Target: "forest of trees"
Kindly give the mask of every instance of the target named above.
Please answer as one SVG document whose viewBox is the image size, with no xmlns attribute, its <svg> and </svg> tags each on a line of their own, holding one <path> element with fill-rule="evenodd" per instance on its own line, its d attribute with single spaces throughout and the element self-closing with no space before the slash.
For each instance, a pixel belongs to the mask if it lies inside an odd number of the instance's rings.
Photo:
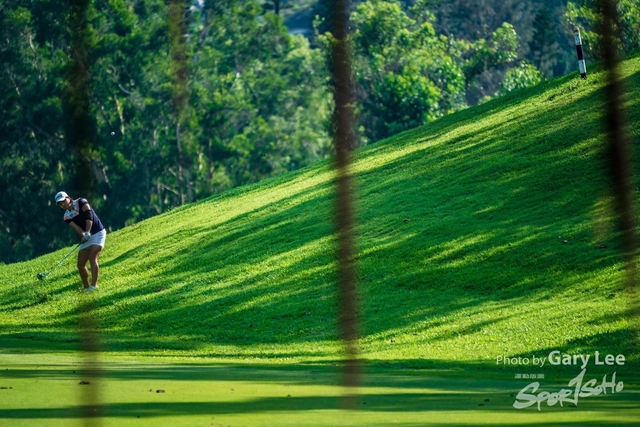
<svg viewBox="0 0 640 427">
<path fill-rule="evenodd" d="M 60 190 L 88 198 L 111 231 L 225 190 L 299 168 L 331 156 L 330 119 L 332 110 L 329 65 L 331 0 L 305 1 L 315 18 L 309 37 L 289 34 L 283 14 L 294 0 L 199 0 L 183 2 L 159 0 L 86 0 L 86 14 L 78 20 L 68 3 L 45 0 L 4 0 L 0 5 L 0 170 L 0 263 L 23 261 L 71 243 L 75 236 L 65 227 L 52 196 Z M 352 2 L 351 28 L 359 144 L 364 145 L 509 92 L 577 69 L 571 24 L 581 25 L 589 62 L 600 59 L 597 0 L 481 0 L 371 0 Z M 620 50 L 627 53 L 639 47 L 640 9 L 635 0 L 620 0 L 621 31 Z M 72 150 L 69 140 L 78 121 L 72 121 L 77 85 L 86 83 L 89 109 L 83 120 L 90 137 L 90 147 L 81 154 Z M 77 194 L 78 164 L 87 165 L 93 178 L 91 194 Z M 172 20 L 168 5 L 179 5 L 177 23 Z M 82 28 L 82 53 L 76 40 L 79 24 Z"/>
</svg>

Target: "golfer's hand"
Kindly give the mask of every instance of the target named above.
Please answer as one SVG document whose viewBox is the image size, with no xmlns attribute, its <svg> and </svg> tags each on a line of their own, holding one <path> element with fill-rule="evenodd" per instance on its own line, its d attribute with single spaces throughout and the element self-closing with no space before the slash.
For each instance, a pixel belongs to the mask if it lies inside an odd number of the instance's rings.
<svg viewBox="0 0 640 427">
<path fill-rule="evenodd" d="M 81 243 L 85 243 L 86 242 L 90 239 L 91 235 L 91 233 L 87 231 L 87 232 L 84 233 L 82 239 L 81 238 Z"/>
</svg>

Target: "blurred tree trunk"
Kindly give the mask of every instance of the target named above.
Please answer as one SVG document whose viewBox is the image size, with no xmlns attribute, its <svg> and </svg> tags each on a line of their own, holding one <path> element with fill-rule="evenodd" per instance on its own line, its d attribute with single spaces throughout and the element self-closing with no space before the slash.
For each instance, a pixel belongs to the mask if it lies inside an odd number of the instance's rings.
<svg viewBox="0 0 640 427">
<path fill-rule="evenodd" d="M 341 335 L 345 345 L 346 355 L 343 383 L 348 389 L 344 405 L 349 409 L 355 409 L 357 402 L 356 388 L 360 382 L 360 370 L 357 345 L 358 335 L 357 278 L 355 271 L 354 235 L 352 190 L 353 179 L 349 171 L 350 155 L 355 143 L 353 112 L 353 85 L 351 73 L 351 60 L 348 42 L 348 0 L 334 0 L 333 8 L 332 49 L 331 55 L 334 99 L 333 128 L 333 137 L 336 150 L 337 188 L 337 209 L 336 220 L 338 232 L 338 267 Z"/>
<path fill-rule="evenodd" d="M 96 181 L 92 173 L 92 164 L 94 153 L 93 143 L 95 136 L 94 118 L 91 113 L 90 98 L 90 53 L 92 36 L 88 20 L 91 0 L 69 0 L 69 23 L 71 36 L 70 69 L 67 100 L 68 126 L 67 132 L 70 146 L 75 154 L 74 161 L 74 173 L 75 177 L 73 190 L 77 191 L 77 196 L 92 198 L 95 191 Z"/>
<path fill-rule="evenodd" d="M 177 154 L 178 184 L 179 197 L 182 205 L 192 200 L 192 196 L 188 177 L 188 171 L 185 171 L 185 157 L 182 144 L 183 130 L 182 124 L 188 100 L 188 74 L 186 40 L 186 13 L 188 6 L 188 2 L 184 0 L 170 0 L 168 7 L 168 22 L 171 63 L 172 93 L 172 101 L 175 124 L 175 133 Z"/>
</svg>

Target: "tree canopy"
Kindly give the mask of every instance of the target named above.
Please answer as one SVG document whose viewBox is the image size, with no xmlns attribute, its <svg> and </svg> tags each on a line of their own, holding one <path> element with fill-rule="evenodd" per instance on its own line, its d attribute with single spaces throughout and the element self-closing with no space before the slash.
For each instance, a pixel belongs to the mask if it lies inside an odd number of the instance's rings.
<svg viewBox="0 0 640 427">
<path fill-rule="evenodd" d="M 288 1 L 226 0 L 86 0 L 71 3 L 48 0 L 11 0 L 0 5 L 0 168 L 0 262 L 22 261 L 71 243 L 74 236 L 66 230 L 52 196 L 61 189 L 76 197 L 88 197 L 109 229 L 117 229 L 176 207 L 235 187 L 306 166 L 331 155 L 330 119 L 332 110 L 330 68 L 330 0 L 309 2 L 317 17 L 312 38 L 289 34 L 284 20 L 294 4 Z M 568 18 L 583 26 L 589 54 L 598 59 L 598 8 L 595 0 L 551 0 L 466 2 L 462 0 L 373 0 L 352 2 L 350 35 L 359 143 L 364 145 L 431 121 L 452 112 L 576 68 L 570 26 L 561 21 Z M 620 48 L 623 53 L 637 48 L 640 20 L 636 1 L 620 0 Z M 78 181 L 82 167 L 89 171 L 90 182 Z M 72 150 L 79 138 L 84 144 L 81 151 Z"/>
</svg>

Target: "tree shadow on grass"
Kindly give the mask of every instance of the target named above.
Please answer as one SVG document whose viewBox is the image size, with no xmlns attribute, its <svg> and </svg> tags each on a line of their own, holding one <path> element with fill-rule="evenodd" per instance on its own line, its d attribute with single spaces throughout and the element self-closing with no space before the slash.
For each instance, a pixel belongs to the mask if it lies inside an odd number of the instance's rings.
<svg viewBox="0 0 640 427">
<path fill-rule="evenodd" d="M 599 94 L 578 92 L 572 103 L 548 97 L 549 108 L 543 115 L 518 112 L 517 104 L 489 103 L 464 120 L 465 111 L 435 123 L 427 136 L 424 127 L 399 136 L 394 144 L 380 144 L 364 150 L 353 167 L 359 171 L 359 269 L 365 336 L 385 336 L 410 327 L 422 319 L 432 320 L 493 302 L 521 304 L 551 297 L 604 270 L 616 268 L 620 256 L 614 234 L 606 236 L 607 249 L 598 249 L 590 230 L 594 203 L 608 190 L 607 175 L 598 144 L 580 145 L 602 131 L 597 128 L 576 129 L 570 117 L 577 114 L 598 114 L 601 108 Z M 325 167 L 295 177 L 301 181 L 307 175 L 321 181 L 256 203 L 241 213 L 208 225 L 202 221 L 171 228 L 143 244 L 104 258 L 103 271 L 113 275 L 139 274 L 142 283 L 106 285 L 101 292 L 98 312 L 106 349 L 156 348 L 199 349 L 205 346 L 270 344 L 282 346 L 336 340 L 337 332 L 332 222 L 334 203 L 331 175 Z M 58 316 L 55 325 L 27 323 L 17 326 L 25 330 L 40 328 L 39 334 L 53 340 L 66 325 L 66 333 L 72 333 L 77 313 L 72 308 Z M 221 204 L 235 195 L 258 196 L 264 188 L 258 185 L 214 199 Z M 508 109 L 505 118 L 475 129 L 464 126 Z M 143 224 L 123 232 L 121 239 L 139 238 L 150 230 Z M 198 213 L 203 202 L 170 212 L 181 218 Z M 480 330 L 508 318 L 499 316 L 492 320 L 478 320 L 469 330 Z M 381 166 L 366 163 L 382 152 L 396 153 Z M 439 138 L 456 148 L 445 152 L 427 145 Z M 278 178 L 263 185 L 295 187 L 284 178 Z M 638 83 L 640 72 L 624 80 L 627 86 Z M 560 88 L 571 76 L 550 84 Z M 584 290 L 589 296 L 611 290 Z M 67 281 L 76 276 L 75 271 L 61 277 Z M 404 143 L 415 147 L 403 155 Z M 518 121 L 519 127 L 508 126 L 508 120 Z M 69 286 L 52 290 L 57 296 Z M 542 140 L 553 140 L 555 144 L 538 144 Z M 543 93 L 543 85 L 530 93 Z M 445 304 L 437 296 L 449 295 Z M 291 354 L 308 354 L 296 348 Z"/>
<path fill-rule="evenodd" d="M 111 325 L 124 325 L 118 334 L 133 333 L 131 341 L 140 340 L 143 346 L 156 344 L 160 341 L 143 336 L 146 329 L 149 335 L 164 334 L 171 337 L 181 334 L 176 347 L 193 348 L 188 342 L 195 334 L 212 343 L 239 345 L 258 343 L 292 343 L 309 341 L 309 331 L 319 330 L 318 340 L 333 338 L 336 324 L 332 282 L 332 257 L 328 252 L 304 250 L 316 240 L 331 239 L 332 230 L 329 219 L 333 201 L 327 182 L 252 210 L 220 224 L 176 231 L 166 237 L 165 245 L 187 243 L 188 252 L 169 251 L 155 259 L 162 271 L 148 276 L 146 283 L 132 288 L 123 287 L 100 297 L 101 320 L 107 328 Z M 387 302 L 389 289 L 400 295 L 405 289 L 425 297 L 452 287 L 460 288 L 460 302 L 453 299 L 445 306 L 431 308 L 432 317 L 454 312 L 471 304 L 480 304 L 488 298 L 525 298 L 540 292 L 551 293 L 548 283 L 566 284 L 563 274 L 569 271 L 595 271 L 613 263 L 611 257 L 595 251 L 586 263 L 573 262 L 569 251 L 556 240 L 554 250 L 539 254 L 534 260 L 521 260 L 518 253 L 533 253 L 528 247 L 576 220 L 575 214 L 564 218 L 560 225 L 548 225 L 549 212 L 568 208 L 570 201 L 565 201 L 528 219 L 500 216 L 500 206 L 514 203 L 513 198 L 530 203 L 535 214 L 536 206 L 530 196 L 522 198 L 517 191 L 524 174 L 503 181 L 500 199 L 488 203 L 474 200 L 474 184 L 487 167 L 478 162 L 477 171 L 464 179 L 469 183 L 467 193 L 435 201 L 428 194 L 415 194 L 415 184 L 421 182 L 434 188 L 443 177 L 422 174 L 419 168 L 412 170 L 412 165 L 424 161 L 424 153 L 419 152 L 384 167 L 410 170 L 392 182 L 367 182 L 364 187 L 369 193 L 362 202 L 378 205 L 376 218 L 364 216 L 360 226 L 361 236 L 376 235 L 367 246 L 361 247 L 362 287 L 366 305 L 376 307 Z M 374 334 L 398 329 L 416 320 L 417 316 L 402 315 L 406 306 L 387 307 L 387 322 L 370 322 L 367 333 Z M 127 267 L 135 269 L 145 264 L 146 253 L 139 247 L 102 264 L 106 269 L 135 258 Z M 257 273 L 246 274 L 246 269 L 257 263 L 269 264 L 269 260 L 288 256 L 296 260 L 288 263 L 286 276 L 278 275 L 274 269 L 264 269 Z M 460 233 L 460 217 L 478 222 L 477 234 Z M 545 281 L 537 285 L 513 288 L 515 276 L 532 280 L 545 276 Z M 412 210 L 413 214 L 424 212 L 429 218 L 422 222 L 413 217 L 406 223 L 402 221 L 402 209 Z M 473 259 L 473 255 L 490 248 L 503 248 L 496 253 Z M 588 222 L 587 205 L 583 204 L 578 223 Z M 474 277 L 466 281 L 466 269 L 474 267 Z M 268 255 L 255 249 L 265 244 L 269 246 Z M 518 274 L 502 275 L 502 270 L 514 268 Z M 442 213 L 449 209 L 457 210 L 456 216 Z M 306 232 L 301 240 L 301 224 L 306 224 Z M 234 267 L 229 272 L 216 275 L 230 265 Z M 210 331 L 224 324 L 222 333 Z M 548 271 L 556 268 L 558 275 L 549 276 Z M 576 193 L 569 200 L 585 199 Z M 226 281 L 225 290 L 215 285 Z M 270 293 L 269 300 L 256 301 Z M 75 313 L 70 310 L 66 315 L 72 319 Z M 545 235 L 545 228 L 556 228 Z M 374 276 L 382 268 L 383 276 Z M 125 300 L 129 305 L 119 310 Z M 438 165 L 438 158 L 429 160 Z"/>
<path fill-rule="evenodd" d="M 101 381 L 106 381 L 112 387 L 139 391 L 142 402 L 106 403 L 100 406 L 102 416 L 114 419 L 180 416 L 261 414 L 265 416 L 280 413 L 298 414 L 303 421 L 306 412 L 336 410 L 341 407 L 342 391 L 338 384 L 337 368 L 324 366 L 224 365 L 145 365 L 107 364 L 102 371 Z M 640 392 L 637 387 L 626 388 L 619 393 L 581 398 L 577 407 L 546 406 L 543 402 L 540 413 L 535 406 L 516 411 L 512 406 L 516 395 L 529 381 L 508 379 L 496 372 L 477 372 L 465 375 L 467 363 L 450 361 L 443 365 L 450 370 L 463 373 L 450 375 L 444 370 L 407 371 L 371 370 L 367 376 L 359 397 L 358 409 L 369 413 L 398 414 L 394 420 L 401 419 L 400 413 L 424 413 L 426 422 L 442 425 L 467 425 L 483 416 L 500 421 L 501 425 L 575 425 L 634 425 L 621 419 L 636 411 Z M 40 408 L 35 405 L 30 408 L 0 408 L 0 419 L 10 420 L 29 419 L 37 420 L 82 418 L 84 408 L 79 405 Z M 0 372 L 3 384 L 12 379 L 37 378 L 64 381 L 75 381 L 82 377 L 67 367 L 57 365 L 30 369 L 14 369 Z M 444 414 L 470 417 L 468 423 L 446 422 L 449 418 L 438 420 Z M 574 414 L 576 421 L 557 422 L 549 418 L 554 414 L 563 415 L 567 412 Z M 255 383 L 263 387 L 256 398 L 256 391 L 244 398 L 242 388 Z M 567 385 L 555 380 L 543 388 L 552 390 Z M 189 393 L 184 392 L 184 381 L 192 384 Z M 198 390 L 198 401 L 193 401 L 193 390 Z M 162 388 L 166 394 L 152 393 L 157 388 Z M 229 385 L 237 382 L 238 388 L 230 391 Z M 325 389 L 331 385 L 336 385 L 334 393 Z M 323 391 L 313 392 L 315 386 L 323 386 Z M 532 416 L 544 419 L 538 423 L 532 420 Z M 143 391 L 140 382 L 152 389 Z M 512 423 L 503 424 L 506 416 Z M 174 385 L 171 381 L 179 381 L 181 385 Z"/>
<path fill-rule="evenodd" d="M 533 425 L 546 426 L 550 425 L 591 426 L 596 425 L 629 426 L 637 426 L 636 422 L 618 420 L 617 416 L 628 418 L 627 411 L 637 410 L 637 402 L 628 401 L 594 400 L 584 404 L 585 409 L 579 408 L 544 408 L 546 413 L 552 412 L 569 411 L 582 420 L 558 422 L 550 420 L 537 423 L 527 420 L 518 423 L 519 415 L 531 416 L 536 409 L 528 408 L 528 413 L 519 413 L 507 404 L 484 403 L 484 396 L 494 396 L 487 393 L 477 396 L 432 393 L 426 394 L 395 393 L 389 394 L 361 395 L 362 403 L 357 408 L 367 412 L 390 413 L 423 413 L 431 419 L 418 425 L 429 423 L 451 426 L 462 425 L 472 425 L 473 419 L 479 417 L 492 417 L 492 413 L 498 412 L 498 418 L 509 417 L 514 423 L 499 422 L 499 425 Z M 311 411 L 335 410 L 341 407 L 342 396 L 322 396 L 280 397 L 248 400 L 243 402 L 169 402 L 119 403 L 100 405 L 102 416 L 108 418 L 141 418 L 171 416 L 272 414 L 286 412 L 302 414 Z M 83 415 L 84 406 L 70 406 L 55 408 L 0 409 L 0 417 L 7 420 L 14 419 L 80 419 Z M 458 413 L 471 412 L 475 413 L 468 423 L 459 424 L 437 419 L 437 415 L 429 415 L 429 412 L 443 413 Z M 315 417 L 311 413 L 307 417 Z M 512 412 L 507 415 L 502 412 Z"/>
</svg>

